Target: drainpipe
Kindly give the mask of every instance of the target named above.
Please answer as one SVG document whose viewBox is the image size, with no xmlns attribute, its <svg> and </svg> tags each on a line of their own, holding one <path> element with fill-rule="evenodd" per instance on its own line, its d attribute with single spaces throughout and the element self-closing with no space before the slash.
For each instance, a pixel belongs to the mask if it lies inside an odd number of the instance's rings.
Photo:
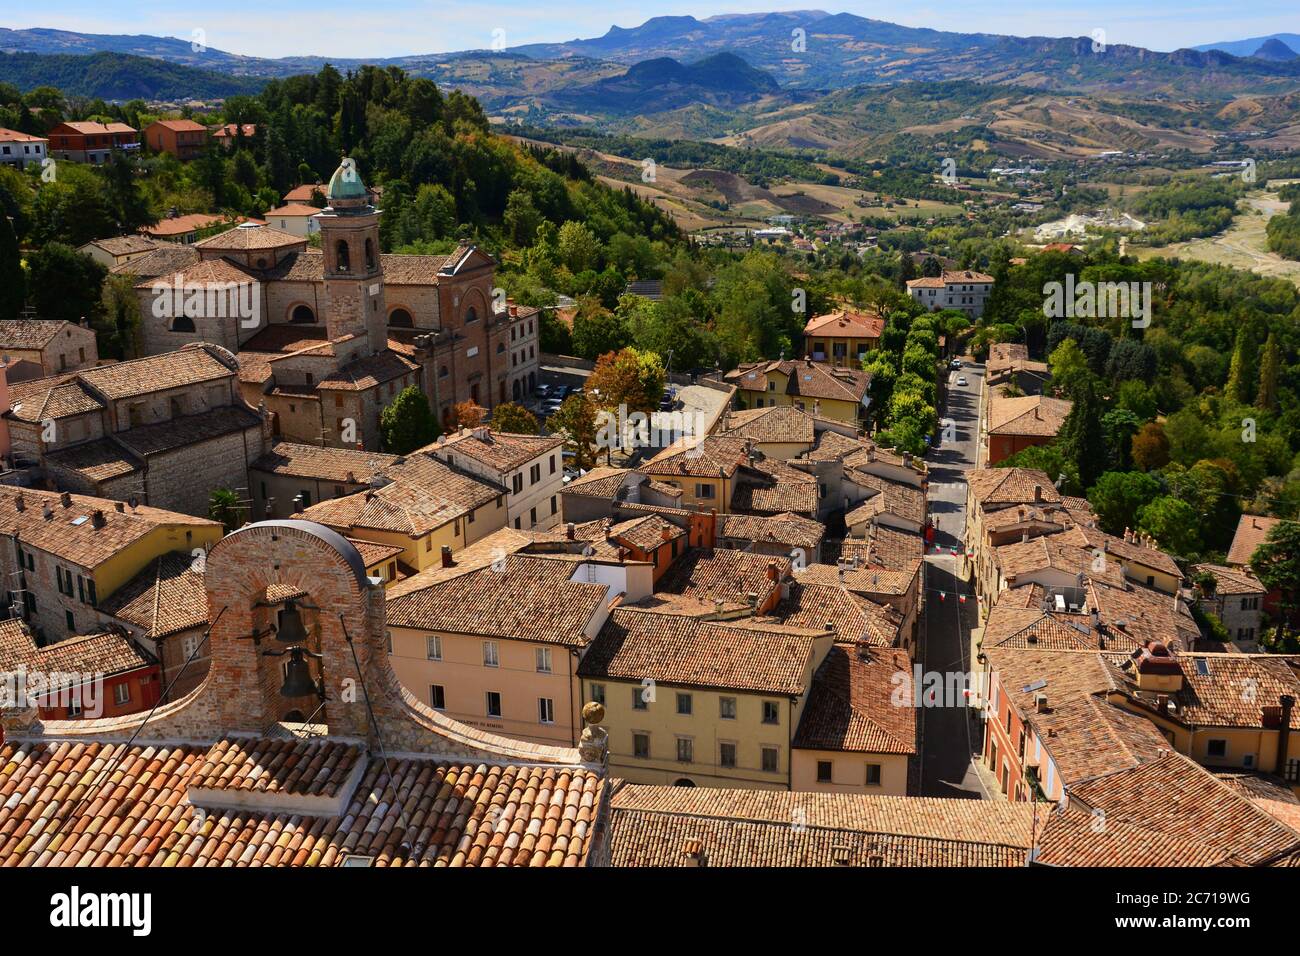
<svg viewBox="0 0 1300 956">
<path fill-rule="evenodd" d="M 1283 695 L 1279 699 L 1281 706 L 1281 721 L 1278 732 L 1276 774 L 1285 778 L 1289 743 L 1291 715 L 1296 701 L 1295 696 Z"/>
</svg>

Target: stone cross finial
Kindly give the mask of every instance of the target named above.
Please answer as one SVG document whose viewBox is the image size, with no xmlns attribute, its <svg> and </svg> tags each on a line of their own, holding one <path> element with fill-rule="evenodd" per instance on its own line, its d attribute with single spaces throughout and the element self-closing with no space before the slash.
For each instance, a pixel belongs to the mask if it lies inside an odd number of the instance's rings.
<svg viewBox="0 0 1300 956">
<path fill-rule="evenodd" d="M 608 755 L 608 734 L 606 729 L 599 725 L 605 716 L 605 707 L 597 701 L 589 701 L 582 707 L 582 717 L 586 725 L 579 740 L 578 749 L 583 762 L 604 764 Z"/>
</svg>

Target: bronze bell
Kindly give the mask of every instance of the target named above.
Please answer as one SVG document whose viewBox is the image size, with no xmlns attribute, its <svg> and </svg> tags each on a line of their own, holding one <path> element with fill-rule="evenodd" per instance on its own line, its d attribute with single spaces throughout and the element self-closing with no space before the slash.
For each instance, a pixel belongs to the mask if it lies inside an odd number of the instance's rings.
<svg viewBox="0 0 1300 956">
<path fill-rule="evenodd" d="M 303 648 L 296 647 L 290 649 L 290 659 L 285 666 L 285 679 L 280 691 L 281 696 L 288 698 L 298 698 L 319 695 L 318 685 L 311 675 L 310 667 Z"/>
<path fill-rule="evenodd" d="M 289 598 L 280 614 L 279 619 L 279 625 L 276 632 L 276 640 L 283 644 L 299 644 L 307 640 L 309 635 L 303 624 L 300 613 L 294 600 Z"/>
</svg>

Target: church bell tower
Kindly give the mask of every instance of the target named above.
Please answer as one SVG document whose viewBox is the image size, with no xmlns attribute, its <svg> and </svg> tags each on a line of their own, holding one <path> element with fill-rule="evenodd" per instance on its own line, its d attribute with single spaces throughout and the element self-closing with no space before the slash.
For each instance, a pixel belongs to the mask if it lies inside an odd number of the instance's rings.
<svg viewBox="0 0 1300 956">
<path fill-rule="evenodd" d="M 332 341 L 348 335 L 358 335 L 365 346 L 363 354 L 371 354 L 387 348 L 387 319 L 378 225 L 381 212 L 372 205 L 353 159 L 345 156 L 329 182 L 326 195 L 327 205 L 318 216 L 324 259 L 325 309 L 327 332 Z"/>
</svg>

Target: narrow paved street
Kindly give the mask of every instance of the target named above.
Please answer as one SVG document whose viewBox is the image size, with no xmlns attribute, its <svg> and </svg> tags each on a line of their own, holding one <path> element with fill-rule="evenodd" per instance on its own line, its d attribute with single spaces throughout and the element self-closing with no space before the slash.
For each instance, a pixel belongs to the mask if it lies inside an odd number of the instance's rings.
<svg viewBox="0 0 1300 956">
<path fill-rule="evenodd" d="M 946 687 L 948 674 L 970 672 L 969 635 L 978 613 L 973 595 L 963 604 L 958 596 L 967 593 L 968 585 L 956 577 L 960 561 L 949 550 L 963 551 L 966 492 L 965 472 L 975 466 L 978 435 L 978 401 L 984 368 L 968 364 L 959 372 L 949 372 L 948 406 L 941 414 L 940 433 L 944 432 L 945 418 L 955 423 L 955 440 L 941 442 L 927 457 L 930 471 L 928 503 L 936 534 L 926 556 L 926 609 L 918 660 L 924 673 L 935 672 L 943 676 Z M 981 798 L 989 796 L 971 760 L 980 747 L 980 728 L 962 700 L 945 700 L 941 694 L 932 706 L 923 706 L 920 714 L 922 743 L 921 792 L 923 796 Z M 968 385 L 955 385 L 958 376 L 965 376 Z"/>
</svg>

